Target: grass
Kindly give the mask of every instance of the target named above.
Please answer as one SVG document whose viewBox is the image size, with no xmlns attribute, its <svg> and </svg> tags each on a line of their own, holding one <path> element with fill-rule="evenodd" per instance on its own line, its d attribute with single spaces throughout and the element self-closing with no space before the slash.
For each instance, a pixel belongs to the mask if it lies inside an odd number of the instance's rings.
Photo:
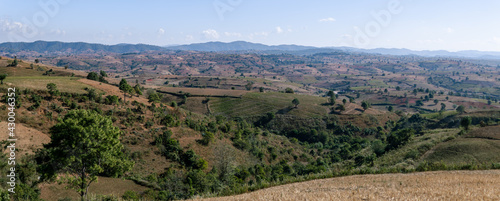
<svg viewBox="0 0 500 201">
<path fill-rule="evenodd" d="M 442 143 L 435 147 L 430 154 L 422 159 L 429 162 L 441 162 L 447 165 L 456 164 L 472 163 L 481 164 L 495 162 L 500 162 L 500 141 L 495 140 L 500 136 L 498 132 L 490 133 L 482 132 L 488 129 L 494 128 L 498 131 L 498 127 L 487 127 L 485 128 L 479 128 L 473 131 L 469 135 Z"/>
<path fill-rule="evenodd" d="M 277 112 L 286 113 L 301 117 L 316 117 L 324 115 L 328 112 L 328 107 L 320 105 L 327 102 L 326 98 L 302 95 L 271 92 L 266 93 L 248 93 L 242 96 L 242 98 L 217 98 L 210 102 L 210 106 L 214 114 L 222 114 L 233 117 L 248 117 L 264 115 L 268 112 Z M 293 108 L 292 99 L 297 98 L 300 102 L 297 108 Z"/>
<path fill-rule="evenodd" d="M 439 112 L 433 113 L 421 114 L 422 117 L 430 119 L 440 119 L 450 116 L 456 115 L 459 113 L 453 110 L 449 110 L 451 111 L 446 111 L 442 113 L 442 116 Z"/>
<path fill-rule="evenodd" d="M 396 165 L 400 165 L 407 166 L 411 168 L 416 166 L 422 155 L 439 143 L 456 137 L 459 133 L 459 129 L 437 129 L 433 130 L 426 131 L 423 135 L 415 137 L 413 141 L 406 145 L 398 149 L 387 152 L 375 161 L 375 166 L 382 167 L 390 167 Z"/>
<path fill-rule="evenodd" d="M 117 178 L 99 177 L 97 182 L 91 184 L 89 190 L 89 194 L 112 195 L 120 197 L 127 191 L 134 191 L 140 193 L 146 191 L 148 188 L 139 185 L 130 180 L 125 180 Z M 41 198 L 47 200 L 57 200 L 63 198 L 70 198 L 73 200 L 79 200 L 80 198 L 78 193 L 74 190 L 70 189 L 66 189 L 66 185 L 60 185 L 56 183 L 52 183 L 50 184 L 42 184 L 41 188 L 42 190 Z"/>
<path fill-rule="evenodd" d="M 24 77 L 7 77 L 4 81 L 4 83 L 10 83 L 14 86 L 18 88 L 28 88 L 36 90 L 46 90 L 47 83 L 55 83 L 59 91 L 63 92 L 76 93 L 83 93 L 87 92 L 83 89 L 86 87 L 91 87 L 87 85 L 76 81 L 81 78 L 64 77 L 46 76 L 34 76 L 30 77 L 26 76 Z"/>
</svg>

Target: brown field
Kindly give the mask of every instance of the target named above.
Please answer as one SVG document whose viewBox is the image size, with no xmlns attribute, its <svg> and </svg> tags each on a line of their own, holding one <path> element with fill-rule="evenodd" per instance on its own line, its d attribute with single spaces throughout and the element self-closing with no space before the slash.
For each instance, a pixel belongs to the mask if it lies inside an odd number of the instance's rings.
<svg viewBox="0 0 500 201">
<path fill-rule="evenodd" d="M 261 200 L 374 200 L 500 200 L 500 170 L 488 170 L 486 171 L 445 171 L 402 174 L 359 175 L 335 178 L 316 180 L 273 187 L 249 193 L 233 196 L 203 199 L 207 201 L 212 200 L 222 201 L 227 200 L 246 200 L 250 201 Z"/>
<path fill-rule="evenodd" d="M 148 188 L 139 185 L 130 180 L 126 180 L 115 178 L 99 177 L 97 183 L 92 183 L 89 188 L 89 194 L 102 195 L 112 195 L 121 197 L 126 191 L 134 191 L 138 193 L 141 193 L 147 190 Z M 79 200 L 80 196 L 76 191 L 71 189 L 66 189 L 65 185 L 60 185 L 56 183 L 44 183 L 39 186 L 41 190 L 41 198 L 45 200 L 56 200 L 64 198 L 70 198 L 73 200 Z"/>
<path fill-rule="evenodd" d="M 47 135 L 36 129 L 27 127 L 20 123 L 16 123 L 15 137 L 16 141 L 16 155 L 23 156 L 27 154 L 33 154 L 37 149 L 42 148 L 43 144 L 50 142 L 50 137 Z M 0 132 L 3 140 L 5 140 L 9 134 L 8 125 L 8 121 L 4 121 L 0 123 Z"/>
</svg>

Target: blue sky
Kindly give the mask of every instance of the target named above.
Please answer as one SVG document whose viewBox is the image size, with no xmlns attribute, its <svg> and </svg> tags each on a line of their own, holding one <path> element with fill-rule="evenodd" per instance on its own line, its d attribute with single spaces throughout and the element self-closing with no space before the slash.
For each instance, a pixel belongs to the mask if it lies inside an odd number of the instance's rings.
<svg viewBox="0 0 500 201">
<path fill-rule="evenodd" d="M 108 44 L 129 43 L 140 43 L 158 45 L 186 44 L 213 41 L 227 42 L 241 40 L 271 45 L 284 44 L 308 45 L 321 47 L 344 46 L 363 48 L 406 48 L 416 50 L 469 50 L 500 51 L 500 1 L 492 0 L 442 0 L 438 1 L 424 0 L 319 0 L 306 2 L 302 0 L 151 0 L 144 1 L 90 0 L 42 0 L 24 1 L 0 0 L 0 42 L 41 40 L 73 42 L 77 41 Z"/>
</svg>

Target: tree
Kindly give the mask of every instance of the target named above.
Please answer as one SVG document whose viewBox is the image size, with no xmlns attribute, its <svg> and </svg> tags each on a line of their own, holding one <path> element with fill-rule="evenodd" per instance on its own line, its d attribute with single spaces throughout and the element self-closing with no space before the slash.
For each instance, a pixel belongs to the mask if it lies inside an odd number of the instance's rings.
<svg viewBox="0 0 500 201">
<path fill-rule="evenodd" d="M 124 102 L 126 102 L 126 93 L 127 93 L 131 94 L 135 92 L 133 87 L 130 86 L 125 79 L 122 79 L 119 84 L 119 88 L 124 94 Z"/>
<path fill-rule="evenodd" d="M 388 145 L 386 148 L 388 150 L 396 149 L 397 148 L 404 145 L 413 139 L 415 131 L 416 130 L 414 130 L 410 128 L 405 128 L 407 129 L 398 130 L 387 137 L 387 141 Z"/>
<path fill-rule="evenodd" d="M 57 88 L 56 84 L 52 83 L 48 83 L 46 87 L 49 91 L 49 92 L 57 90 Z"/>
<path fill-rule="evenodd" d="M 296 109 L 300 103 L 300 101 L 296 98 L 295 97 L 292 101 L 292 105 L 293 103 Z"/>
<path fill-rule="evenodd" d="M 342 112 L 345 111 L 345 106 L 340 104 L 338 105 L 337 106 L 335 109 L 340 111 L 338 112 Z"/>
<path fill-rule="evenodd" d="M 440 111 L 445 111 L 446 109 L 446 104 L 442 103 L 441 102 L 441 107 Z"/>
<path fill-rule="evenodd" d="M 126 85 L 128 85 L 127 81 L 124 79 L 122 79 L 119 84 L 119 89 L 123 91 L 126 87 Z"/>
<path fill-rule="evenodd" d="M 68 176 L 63 176 L 63 180 L 80 194 L 82 200 L 86 199 L 89 187 L 93 182 L 97 182 L 97 175 L 103 175 L 117 177 L 132 169 L 134 162 L 127 159 L 124 148 L 119 139 L 121 132 L 118 127 L 114 127 L 110 118 L 101 115 L 94 111 L 86 110 L 72 110 L 57 124 L 50 129 L 51 137 L 51 142 L 44 145 L 44 149 L 37 152 L 37 160 L 43 180 L 53 180 L 61 173 Z"/>
<path fill-rule="evenodd" d="M 397 86 L 396 89 L 398 91 L 402 90 L 401 89 L 400 86 Z"/>
<path fill-rule="evenodd" d="M 100 76 L 104 77 L 108 77 L 107 73 L 106 72 L 101 70 L 100 72 Z"/>
<path fill-rule="evenodd" d="M 393 110 L 393 106 L 389 106 L 388 109 L 389 112 L 392 112 Z"/>
<path fill-rule="evenodd" d="M 293 94 L 294 92 L 294 90 L 293 89 L 288 87 L 288 88 L 285 89 L 285 93 L 289 93 Z"/>
<path fill-rule="evenodd" d="M 461 105 L 457 107 L 456 110 L 458 113 L 463 114 L 465 111 L 465 107 Z"/>
<path fill-rule="evenodd" d="M 368 110 L 366 109 L 370 108 L 370 104 L 368 102 L 364 101 L 363 101 L 361 105 L 364 110 Z"/>
<path fill-rule="evenodd" d="M 157 93 L 151 93 L 148 98 L 148 102 L 153 103 L 160 102 L 161 98 L 159 94 Z"/>
<path fill-rule="evenodd" d="M 134 89 L 135 93 L 139 96 L 143 95 L 141 88 L 142 87 L 138 84 L 137 83 L 134 87 Z"/>
<path fill-rule="evenodd" d="M 435 98 L 433 102 L 435 103 L 436 106 L 437 104 L 439 101 L 436 99 Z"/>
<path fill-rule="evenodd" d="M 39 59 L 35 59 L 35 61 L 34 59 L 35 63 L 39 64 L 37 63 L 39 63 Z"/>
<path fill-rule="evenodd" d="M 347 100 L 345 99 L 343 99 L 342 102 L 344 105 L 346 104 Z"/>
<path fill-rule="evenodd" d="M 54 95 L 58 95 L 59 94 L 59 90 L 58 92 L 56 84 L 52 83 L 48 83 L 46 87 L 48 89 L 50 96 L 51 94 L 51 99 Z"/>
<path fill-rule="evenodd" d="M 8 74 L 0 74 L 0 81 L 3 86 L 3 80 L 6 79 L 7 75 Z"/>
<path fill-rule="evenodd" d="M 417 100 L 415 105 L 418 106 L 423 106 L 424 105 L 422 101 L 423 100 Z"/>
<path fill-rule="evenodd" d="M 472 122 L 472 118 L 469 116 L 465 116 L 467 117 L 462 118 L 460 123 L 462 127 L 466 130 L 469 130 L 469 128 Z"/>
<path fill-rule="evenodd" d="M 87 75 L 87 79 L 92 80 L 98 81 L 99 79 L 99 75 L 95 72 L 91 72 Z"/>
<path fill-rule="evenodd" d="M 17 56 L 15 56 L 13 62 L 8 66 L 16 67 L 18 64 Z"/>
</svg>

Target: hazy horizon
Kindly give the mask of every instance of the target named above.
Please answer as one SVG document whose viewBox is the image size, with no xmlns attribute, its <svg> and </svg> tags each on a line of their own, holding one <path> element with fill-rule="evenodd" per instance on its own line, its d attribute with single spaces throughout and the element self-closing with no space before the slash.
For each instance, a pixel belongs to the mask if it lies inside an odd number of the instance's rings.
<svg viewBox="0 0 500 201">
<path fill-rule="evenodd" d="M 195 4 L 182 1 L 151 1 L 146 3 L 131 1 L 103 1 L 41 0 L 28 4 L 17 1 L 0 0 L 0 42 L 32 42 L 40 40 L 49 41 L 96 43 L 110 45 L 125 43 L 130 44 L 145 44 L 161 46 L 181 45 L 217 41 L 223 42 L 244 41 L 269 45 L 291 44 L 304 46 L 325 47 L 351 47 L 364 49 L 387 48 L 401 48 L 418 51 L 425 50 L 444 50 L 452 52 L 467 50 L 490 51 L 500 51 L 500 28 L 494 26 L 500 15 L 495 9 L 500 6 L 500 2 L 483 0 L 474 2 L 449 0 L 436 2 L 427 0 L 419 1 L 408 0 L 364 1 L 347 2 L 341 1 L 327 1 L 305 2 L 295 0 L 291 1 L 267 1 L 221 0 L 199 1 Z"/>
</svg>

